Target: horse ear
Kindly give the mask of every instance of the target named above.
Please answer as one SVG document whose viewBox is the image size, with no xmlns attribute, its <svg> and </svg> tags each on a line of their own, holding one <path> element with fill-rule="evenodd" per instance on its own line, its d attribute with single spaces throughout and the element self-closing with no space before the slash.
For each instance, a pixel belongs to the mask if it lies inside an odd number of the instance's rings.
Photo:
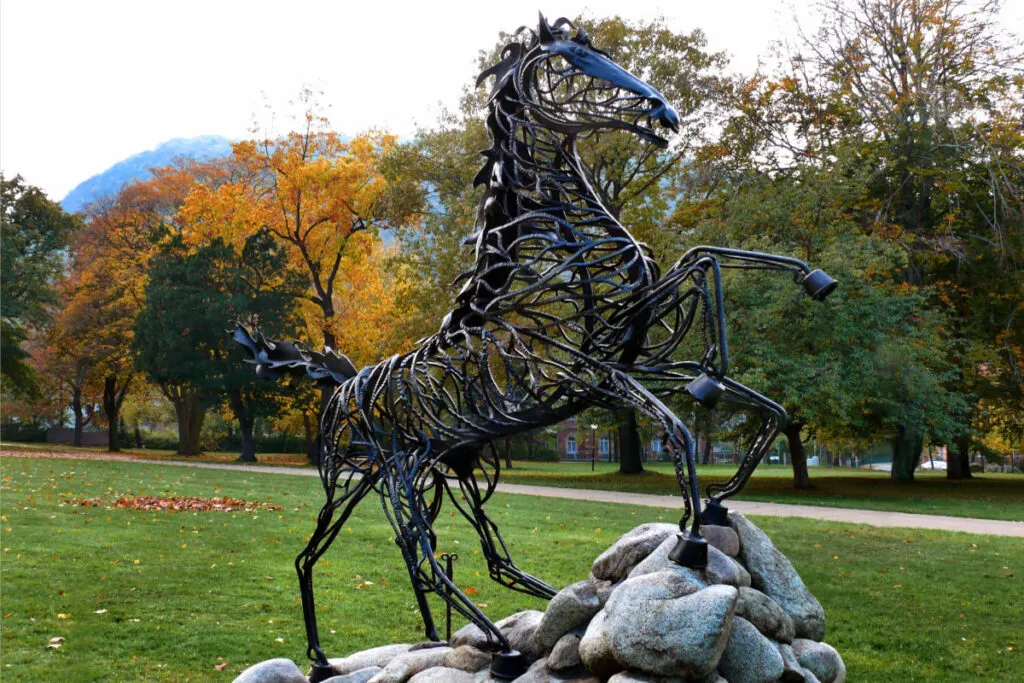
<svg viewBox="0 0 1024 683">
<path fill-rule="evenodd" d="M 551 28 L 542 13 L 539 13 L 539 19 L 538 34 L 541 44 L 553 43 L 555 39 L 552 32 Z"/>
</svg>

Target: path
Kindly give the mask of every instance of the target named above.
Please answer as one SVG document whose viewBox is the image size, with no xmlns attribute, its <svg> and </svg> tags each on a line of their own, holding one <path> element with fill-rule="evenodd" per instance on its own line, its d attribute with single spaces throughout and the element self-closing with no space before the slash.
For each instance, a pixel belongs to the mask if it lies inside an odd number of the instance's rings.
<svg viewBox="0 0 1024 683">
<path fill-rule="evenodd" d="M 864 524 L 881 527 L 902 527 L 1018 537 L 1024 538 L 1024 522 L 829 507 L 734 500 L 729 500 L 728 507 L 746 515 L 755 515 L 808 518 L 829 521 Z M 662 495 L 599 490 L 577 489 L 499 483 L 497 490 L 502 493 L 619 504 L 671 508 L 682 508 L 682 497 Z M 49 457 L 65 459 L 106 460 L 198 468 L 306 476 L 319 476 L 315 469 L 281 466 L 252 466 L 236 464 L 147 459 L 99 454 L 62 452 L 49 454 L 29 451 L 1 451 L 3 457 Z"/>
</svg>

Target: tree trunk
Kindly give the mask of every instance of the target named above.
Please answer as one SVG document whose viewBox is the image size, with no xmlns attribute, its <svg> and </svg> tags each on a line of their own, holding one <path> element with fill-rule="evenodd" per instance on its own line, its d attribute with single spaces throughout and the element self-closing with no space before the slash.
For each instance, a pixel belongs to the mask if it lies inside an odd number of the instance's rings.
<svg viewBox="0 0 1024 683">
<path fill-rule="evenodd" d="M 304 440 L 305 449 L 307 457 L 307 461 L 311 463 L 315 463 L 317 459 L 317 449 L 318 443 L 315 426 L 312 417 L 308 412 L 304 411 L 303 414 Z"/>
<path fill-rule="evenodd" d="M 140 426 L 137 423 L 134 427 L 134 432 L 135 446 L 139 449 L 143 448 L 143 443 Z"/>
<path fill-rule="evenodd" d="M 74 416 L 74 436 L 73 445 L 77 447 L 82 446 L 83 439 L 84 417 L 82 413 L 82 389 L 77 385 L 73 390 L 72 399 L 72 408 Z"/>
<path fill-rule="evenodd" d="M 205 411 L 200 404 L 199 396 L 190 391 L 184 391 L 180 396 L 174 400 L 174 405 L 178 428 L 178 446 L 177 455 L 194 455 L 200 453 L 200 435 L 203 422 L 205 418 Z"/>
<path fill-rule="evenodd" d="M 644 471 L 642 459 L 641 444 L 638 432 L 636 413 L 632 410 L 618 411 L 618 433 L 620 450 L 619 457 L 619 472 L 623 474 L 638 474 Z"/>
<path fill-rule="evenodd" d="M 923 448 L 923 435 L 915 430 L 900 424 L 898 435 L 894 438 L 892 443 L 893 457 L 890 477 L 892 482 L 903 483 L 914 483 L 914 472 L 920 459 Z"/>
<path fill-rule="evenodd" d="M 319 426 L 328 407 L 335 387 L 325 387 L 321 390 L 317 421 L 318 428 L 316 431 L 314 449 L 307 452 L 307 457 L 310 464 L 319 466 L 322 447 L 322 436 L 319 429 Z M 325 341 L 325 345 L 330 346 L 334 348 L 333 344 Z M 327 333 L 325 333 L 325 340 L 327 337 Z"/>
<path fill-rule="evenodd" d="M 798 489 L 809 490 L 814 488 L 809 479 L 809 475 L 806 454 L 801 436 L 802 422 L 790 420 L 782 431 L 786 437 L 789 448 L 794 480 L 794 486 Z"/>
<path fill-rule="evenodd" d="M 127 391 L 128 381 L 119 391 L 117 385 L 117 375 L 109 375 L 104 379 L 103 402 L 103 409 L 108 422 L 108 452 L 119 452 L 119 433 L 118 429 L 119 419 L 119 411 Z"/>
<path fill-rule="evenodd" d="M 512 452 L 512 446 L 511 437 L 506 436 L 504 439 L 504 457 L 507 469 L 512 469 L 512 460 L 511 456 Z"/>
<path fill-rule="evenodd" d="M 231 391 L 229 399 L 232 411 L 239 423 L 242 440 L 241 452 L 237 460 L 243 462 L 257 462 L 253 433 L 254 416 L 251 411 L 246 409 L 243 397 L 240 389 L 236 388 Z"/>
<path fill-rule="evenodd" d="M 970 468 L 970 437 L 963 435 L 955 438 L 953 444 L 954 448 L 947 446 L 947 479 L 954 480 L 970 479 L 973 478 Z"/>
</svg>

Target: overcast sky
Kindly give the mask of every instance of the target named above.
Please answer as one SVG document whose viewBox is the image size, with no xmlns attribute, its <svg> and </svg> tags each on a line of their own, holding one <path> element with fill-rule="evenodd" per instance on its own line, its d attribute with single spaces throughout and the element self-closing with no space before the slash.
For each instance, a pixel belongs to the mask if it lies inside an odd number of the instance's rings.
<svg viewBox="0 0 1024 683">
<path fill-rule="evenodd" d="M 536 23 L 537 3 L 348 1 L 230 2 L 223 0 L 100 1 L 0 0 L 0 167 L 6 175 L 20 174 L 57 201 L 79 183 L 131 154 L 150 149 L 171 138 L 213 134 L 242 139 L 266 103 L 282 112 L 305 84 L 322 91 L 334 129 L 351 135 L 372 126 L 407 135 L 436 119 L 440 102 L 455 105 L 461 89 L 475 74 L 476 52 L 493 45 L 499 31 Z M 733 71 L 751 72 L 771 41 L 793 33 L 795 13 L 808 23 L 807 0 L 587 0 L 537 0 L 549 19 L 586 12 L 594 17 L 619 14 L 628 19 L 648 19 L 661 15 L 676 31 L 705 30 L 711 49 L 728 51 Z M 1020 35 L 1024 20 L 1024 1 L 1015 0 L 1004 14 L 1004 23 Z"/>
</svg>

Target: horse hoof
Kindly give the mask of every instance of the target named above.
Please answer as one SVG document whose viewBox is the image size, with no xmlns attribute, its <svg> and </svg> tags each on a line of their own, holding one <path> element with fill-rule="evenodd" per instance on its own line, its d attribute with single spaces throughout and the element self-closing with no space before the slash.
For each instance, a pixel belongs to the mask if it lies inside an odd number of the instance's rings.
<svg viewBox="0 0 1024 683">
<path fill-rule="evenodd" d="M 669 554 L 669 559 L 679 565 L 693 569 L 703 569 L 707 567 L 708 545 L 706 540 L 700 536 L 677 534 L 677 543 Z"/>
<path fill-rule="evenodd" d="M 701 515 L 701 522 L 703 525 L 716 526 L 729 526 L 728 519 L 728 509 L 716 500 L 710 500 L 705 505 Z"/>
<path fill-rule="evenodd" d="M 511 650 L 506 652 L 498 652 L 493 654 L 489 670 L 492 676 L 499 679 L 510 680 L 517 678 L 523 674 L 527 668 L 525 659 L 519 651 L 515 650 Z"/>
<path fill-rule="evenodd" d="M 319 683 L 337 675 L 337 674 L 332 666 L 324 663 L 314 662 L 309 673 L 309 679 L 310 683 Z"/>
</svg>

